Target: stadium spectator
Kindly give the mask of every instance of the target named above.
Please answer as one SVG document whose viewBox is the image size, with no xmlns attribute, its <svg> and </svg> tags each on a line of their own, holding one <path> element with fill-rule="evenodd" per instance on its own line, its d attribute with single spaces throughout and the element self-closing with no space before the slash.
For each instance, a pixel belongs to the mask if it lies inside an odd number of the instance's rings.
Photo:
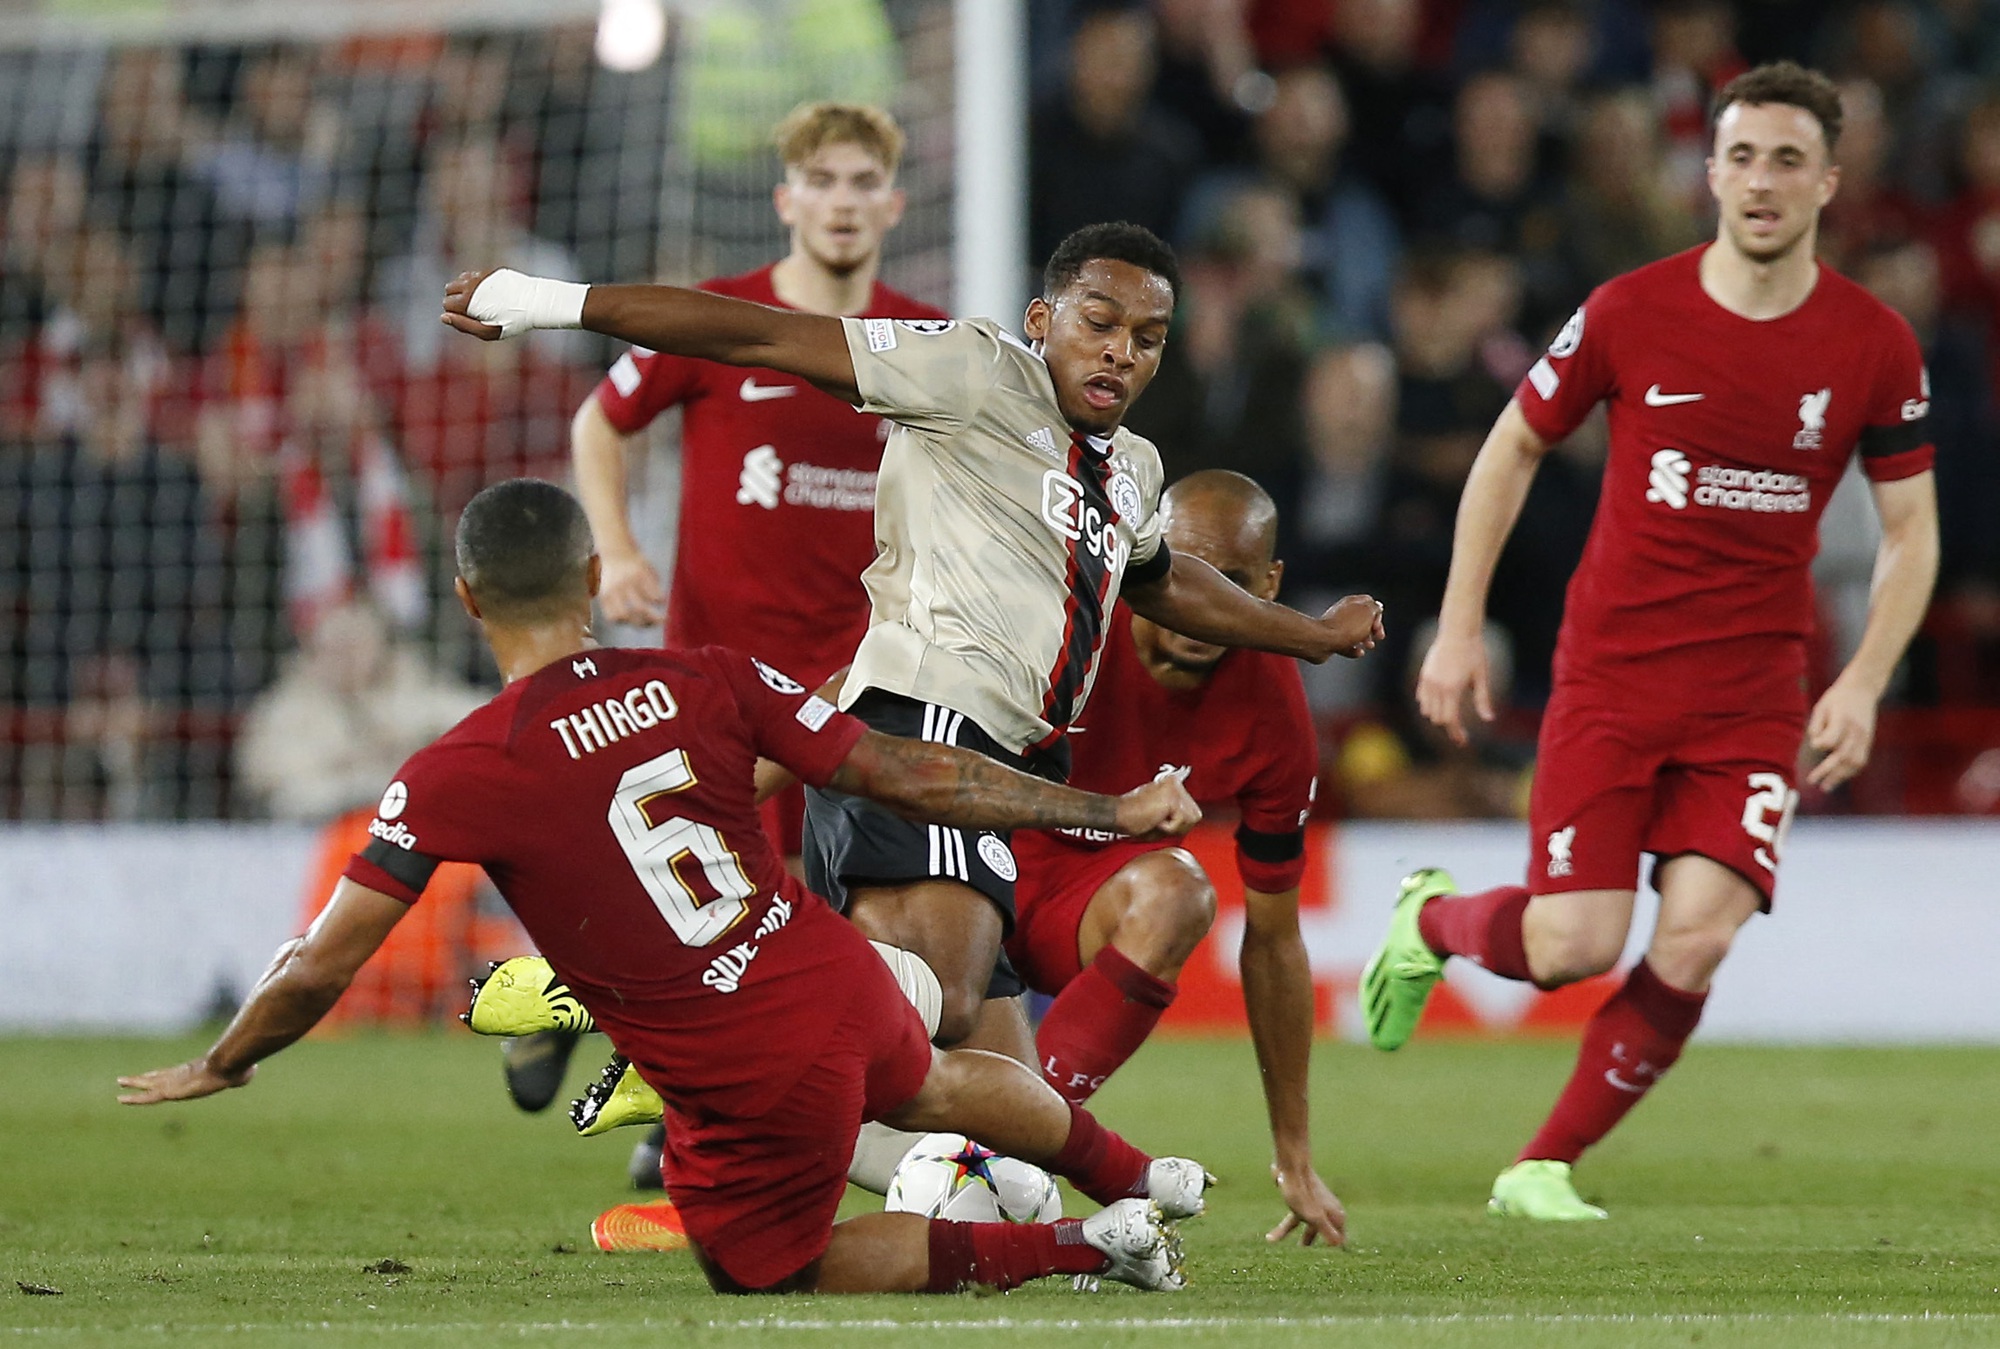
<svg viewBox="0 0 2000 1349">
<path fill-rule="evenodd" d="M 111 56 L 100 91 L 96 133 L 87 152 L 93 212 L 127 233 L 139 266 L 143 308 L 173 349 L 184 353 L 211 342 L 238 299 L 239 273 L 250 234 L 243 221 L 226 217 L 210 183 L 189 168 L 190 153 L 202 140 L 202 122 L 186 105 L 181 56 L 171 49 L 128 47 Z"/>
<path fill-rule="evenodd" d="M 1380 593 L 1387 585 L 1376 544 L 1394 444 L 1397 377 L 1394 355 L 1384 345 L 1368 343 L 1330 349 L 1313 358 L 1301 396 L 1309 454 L 1296 531 L 1300 547 L 1287 571 L 1290 602 L 1307 609 L 1346 592 Z M 1316 711 L 1338 715 L 1372 704 L 1373 672 L 1345 661 L 1339 666 L 1303 667 L 1308 697 Z"/>
<path fill-rule="evenodd" d="M 1458 95 L 1454 116 L 1456 151 L 1451 171 L 1433 179 L 1417 206 L 1415 232 L 1445 240 L 1457 246 L 1508 256 L 1519 271 L 1523 287 L 1524 323 L 1533 330 L 1560 319 L 1581 298 L 1564 256 L 1558 186 L 1540 172 L 1537 155 L 1537 130 L 1526 84 L 1516 76 L 1502 72 L 1490 72 L 1468 79 Z"/>
<path fill-rule="evenodd" d="M 153 435 L 147 358 L 116 330 L 92 339 L 75 354 L 74 418 L 6 458 L 0 491 L 0 537 L 6 540 L 4 588 L 12 602 L 0 606 L 0 649 L 12 653 L 5 675 L 7 701 L 42 709 L 70 708 L 67 756 L 49 782 L 25 784 L 24 815 L 140 817 L 176 814 L 180 804 L 170 722 L 196 699 L 226 689 L 225 554 L 210 504 L 192 462 Z"/>
<path fill-rule="evenodd" d="M 1271 106 L 1258 116 L 1254 127 L 1255 162 L 1249 169 L 1214 171 L 1194 187 L 1184 215 L 1183 236 L 1198 240 L 1214 226 L 1213 216 L 1245 183 L 1260 182 L 1294 196 L 1303 229 L 1299 265 L 1317 295 L 1318 326 L 1323 334 L 1340 340 L 1381 339 L 1388 335 L 1388 298 L 1401 246 L 1394 214 L 1380 193 L 1345 162 L 1351 124 L 1346 101 L 1336 77 L 1324 66 L 1310 65 L 1285 70 L 1274 77 Z"/>
<path fill-rule="evenodd" d="M 1710 212 L 1705 166 L 1709 152 L 1708 113 L 1713 93 L 1748 67 L 1735 46 L 1736 22 L 1730 6 L 1720 0 L 1666 0 L 1654 10 L 1652 29 L 1653 65 L 1650 90 L 1660 113 L 1666 144 L 1667 188 L 1692 216 L 1705 219 Z"/>
<path fill-rule="evenodd" d="M 1879 91 L 1886 114 L 1890 175 L 1897 185 L 1918 198 L 1934 200 L 1947 191 L 1951 125 L 1967 98 L 1967 82 L 1942 67 L 1925 32 L 1924 9 L 1903 0 L 1865 0 L 1829 27 L 1832 51 L 1828 64 L 1844 74 L 1871 82 Z"/>
<path fill-rule="evenodd" d="M 399 641 L 380 612 L 365 602 L 345 602 L 325 615 L 271 687 L 258 695 L 248 711 L 236 747 L 237 777 L 261 810 L 272 818 L 318 824 L 377 801 L 383 785 L 407 756 L 444 732 L 485 699 L 482 693 L 433 669 L 416 650 Z"/>
<path fill-rule="evenodd" d="M 1896 182 L 1891 166 L 1891 136 L 1880 91 L 1870 80 L 1854 78 L 1840 83 L 1844 122 L 1840 155 L 1841 173 L 1839 192 L 1821 215 L 1820 256 L 1830 265 L 1851 277 L 1870 254 L 1922 236 L 1927 224 L 1923 207 Z"/>
<path fill-rule="evenodd" d="M 244 60 L 234 91 L 230 116 L 214 135 L 186 147 L 190 171 L 213 191 L 222 216 L 258 229 L 291 228 L 331 193 L 344 131 L 336 105 L 315 95 L 315 61 L 309 48 L 280 44 L 250 55 Z"/>
<path fill-rule="evenodd" d="M 1273 92 L 1271 77 L 1259 68 L 1259 55 L 1246 22 L 1244 0 L 1150 0 L 1157 27 L 1157 69 L 1150 95 L 1155 108 L 1169 108 L 1189 125 L 1200 139 L 1202 162 L 1212 165 L 1244 162 L 1249 157 L 1252 119 L 1268 111 Z"/>
<path fill-rule="evenodd" d="M 577 361 L 591 348 L 581 334 L 555 334 L 545 342 L 494 348 L 442 342 L 446 331 L 436 322 L 436 297 L 450 277 L 477 258 L 497 258 L 562 279 L 579 275 L 567 251 L 528 232 L 521 224 L 521 198 L 508 158 L 498 143 L 487 138 L 437 149 L 424 188 L 426 203 L 411 251 L 378 269 L 377 299 L 399 336 L 403 367 L 387 397 L 397 447 L 447 519 L 487 483 L 510 476 L 562 477 L 567 421 L 596 381 Z"/>
<path fill-rule="evenodd" d="M 1622 90 L 1596 96 L 1585 111 L 1564 199 L 1562 232 L 1578 289 L 1587 289 L 1632 268 L 1693 244 L 1699 236 L 1692 220 L 1663 187 L 1658 124 L 1652 107 L 1642 91 Z"/>
<path fill-rule="evenodd" d="M 1443 79 L 1417 64 L 1421 16 L 1419 0 L 1342 0 L 1335 9 L 1333 63 L 1346 92 L 1353 121 L 1352 143 L 1356 168 L 1386 195 L 1402 219 L 1409 220 L 1426 183 L 1449 166 L 1451 155 L 1450 88 Z"/>
<path fill-rule="evenodd" d="M 1317 338 L 1314 304 L 1299 275 L 1302 241 L 1296 198 L 1277 186 L 1251 185 L 1228 197 L 1208 235 L 1187 260 L 1179 329 L 1166 346 L 1151 398 L 1136 408 L 1130 425 L 1157 445 L 1169 480 L 1206 468 L 1228 468 L 1250 477 L 1280 501 L 1296 501 L 1304 479 L 1306 452 L 1300 387 Z"/>
<path fill-rule="evenodd" d="M 423 204 L 408 252 L 386 262 L 378 272 L 376 298 L 398 333 L 404 360 L 414 372 L 434 369 L 445 346 L 435 312 L 436 296 L 450 278 L 479 259 L 496 258 L 534 274 L 572 280 L 579 275 L 574 261 L 563 248 L 529 233 L 523 222 L 524 194 L 511 161 L 498 141 L 486 136 L 441 144 L 432 151 L 423 183 Z M 543 347 L 573 360 L 587 348 L 572 337 L 556 335 Z"/>
<path fill-rule="evenodd" d="M 1182 192 L 1200 161 L 1200 143 L 1180 117 L 1149 102 L 1157 67 L 1156 22 L 1145 8 L 1109 0 L 1083 11 L 1069 46 L 1069 73 L 1062 97 L 1043 105 L 1031 119 L 1029 248 L 1035 257 L 1045 257 L 1075 229 L 1099 220 L 1126 220 L 1169 235 L 1179 214 Z"/>
</svg>

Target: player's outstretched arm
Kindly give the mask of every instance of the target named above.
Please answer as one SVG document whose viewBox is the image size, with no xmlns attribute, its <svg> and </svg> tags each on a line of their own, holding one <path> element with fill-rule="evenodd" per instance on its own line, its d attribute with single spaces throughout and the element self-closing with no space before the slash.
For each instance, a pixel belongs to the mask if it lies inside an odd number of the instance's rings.
<svg viewBox="0 0 2000 1349">
<path fill-rule="evenodd" d="M 1283 1241 L 1297 1230 L 1307 1246 L 1319 1239 L 1336 1246 L 1345 1241 L 1345 1210 L 1317 1172 L 1311 1156 L 1308 1097 L 1309 1063 L 1314 1021 L 1314 992 L 1309 959 L 1298 922 L 1299 890 L 1295 887 L 1280 894 L 1246 890 L 1246 921 L 1239 961 L 1245 1004 L 1261 1075 L 1274 1144 L 1273 1178 L 1290 1211 L 1266 1237 L 1271 1242 Z"/>
<path fill-rule="evenodd" d="M 1435 640 L 1422 665 L 1416 691 L 1420 712 L 1462 746 L 1469 742 L 1462 717 L 1468 694 L 1478 717 L 1489 722 L 1494 719 L 1483 631 L 1487 598 L 1495 567 L 1548 446 L 1529 425 L 1516 402 L 1510 400 L 1482 445 L 1463 491 L 1455 526 L 1451 560 Z"/>
<path fill-rule="evenodd" d="M 1824 757 L 1807 773 L 1807 781 L 1827 791 L 1843 784 L 1865 767 L 1871 754 L 1877 707 L 1904 652 L 1923 619 L 1935 583 L 1939 560 L 1939 534 L 1934 475 L 1928 471 L 1908 478 L 1871 485 L 1883 529 L 1874 572 L 1870 608 L 1861 643 L 1845 668 L 1814 706 L 1807 728 L 1808 746 Z"/>
<path fill-rule="evenodd" d="M 1180 553 L 1173 553 L 1167 575 L 1153 582 L 1129 586 L 1122 594 L 1134 612 L 1174 632 L 1211 644 L 1259 649 L 1320 663 L 1336 654 L 1357 659 L 1384 637 L 1382 604 L 1367 596 L 1347 596 L 1318 619 L 1257 597 L 1227 579 L 1208 562 Z"/>
<path fill-rule="evenodd" d="M 364 962 L 377 950 L 410 906 L 343 878 L 329 904 L 305 935 L 285 943 L 225 1031 L 206 1054 L 183 1064 L 119 1078 L 121 1104 L 142 1105 L 197 1098 L 249 1083 L 258 1063 L 304 1036 L 332 1007 Z"/>
<path fill-rule="evenodd" d="M 834 789 L 874 800 L 911 819 L 969 829 L 1084 828 L 1109 831 L 1147 840 L 1183 835 L 1201 819 L 1201 812 L 1178 778 L 1163 778 L 1116 797 L 1081 791 L 1030 776 L 969 750 L 867 731 L 828 783 Z"/>
<path fill-rule="evenodd" d="M 697 290 L 657 285 L 587 285 L 532 277 L 505 268 L 461 274 L 446 286 L 443 321 L 457 330 L 490 341 L 536 329 L 585 329 L 657 351 L 734 365 L 773 369 L 796 375 L 853 404 L 860 397 L 842 323 L 837 317 L 782 310 Z"/>
</svg>

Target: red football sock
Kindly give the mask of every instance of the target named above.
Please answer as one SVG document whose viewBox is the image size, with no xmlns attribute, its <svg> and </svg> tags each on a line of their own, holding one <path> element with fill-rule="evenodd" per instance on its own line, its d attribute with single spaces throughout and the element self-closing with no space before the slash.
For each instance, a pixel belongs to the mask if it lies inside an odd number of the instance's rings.
<svg viewBox="0 0 2000 1349">
<path fill-rule="evenodd" d="M 1049 1169 L 1069 1181 L 1080 1191 L 1099 1204 L 1109 1204 L 1124 1198 L 1145 1196 L 1150 1157 L 1096 1121 L 1086 1109 L 1071 1104 L 1071 1130 L 1059 1154 L 1049 1164 Z"/>
<path fill-rule="evenodd" d="M 1576 1068 L 1544 1125 L 1516 1160 L 1547 1159 L 1573 1163 L 1589 1147 L 1604 1137 L 1678 1059 L 1685 1043 L 1697 1025 L 1707 994 L 1681 991 L 1666 984 L 1643 961 L 1633 968 L 1623 986 L 1597 1011 L 1586 1026 Z"/>
<path fill-rule="evenodd" d="M 1462 956 L 1505 978 L 1531 981 L 1521 924 L 1530 896 L 1525 887 L 1504 886 L 1473 894 L 1445 896 L 1429 901 L 1419 913 L 1419 931 L 1424 941 L 1438 954 Z"/>
<path fill-rule="evenodd" d="M 1007 1291 L 1031 1279 L 1054 1274 L 1088 1274 L 1102 1272 L 1108 1258 L 1085 1240 L 1080 1219 L 1065 1219 L 1053 1224 L 965 1223 L 934 1220 L 929 1224 L 929 1274 L 925 1292 L 951 1292 L 972 1283 Z"/>
<path fill-rule="evenodd" d="M 1141 1046 L 1177 993 L 1175 986 L 1140 967 L 1108 943 L 1085 969 L 1064 988 L 1045 1015 L 1037 1035 L 1037 1047 L 1045 1079 L 1072 1104 L 1082 1104 Z"/>
</svg>

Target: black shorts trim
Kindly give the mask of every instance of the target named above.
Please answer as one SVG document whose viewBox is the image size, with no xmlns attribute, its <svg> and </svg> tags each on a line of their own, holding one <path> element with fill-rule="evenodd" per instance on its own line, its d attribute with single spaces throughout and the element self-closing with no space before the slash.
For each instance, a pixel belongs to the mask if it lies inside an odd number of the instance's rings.
<svg viewBox="0 0 2000 1349">
<path fill-rule="evenodd" d="M 802 855 L 808 885 L 844 913 L 851 889 L 874 885 L 895 885 L 930 879 L 951 879 L 975 889 L 1000 912 L 1005 936 L 1015 927 L 1015 882 L 1019 872 L 1008 831 L 963 829 L 908 821 L 873 801 L 829 789 L 807 788 Z M 1017 754 L 1005 748 L 965 714 L 946 707 L 872 689 L 864 692 L 848 710 L 878 732 L 971 750 L 1016 768 L 1055 780 L 1064 758 L 1045 753 Z M 1017 996 L 1025 988 L 1002 953 L 987 997 Z"/>
</svg>

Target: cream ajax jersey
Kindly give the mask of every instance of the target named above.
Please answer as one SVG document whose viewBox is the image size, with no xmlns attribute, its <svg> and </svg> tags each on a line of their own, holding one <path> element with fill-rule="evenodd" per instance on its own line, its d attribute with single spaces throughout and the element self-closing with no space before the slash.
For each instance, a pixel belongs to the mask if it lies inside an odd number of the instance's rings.
<svg viewBox="0 0 2000 1349">
<path fill-rule="evenodd" d="M 869 687 L 952 708 L 970 717 L 996 740 L 1022 750 L 1055 742 L 1082 709 L 1094 677 L 1108 617 L 1126 574 L 1148 581 L 1163 576 L 1171 561 L 1161 539 L 1162 466 L 1153 444 L 1121 428 L 1106 438 L 1071 432 L 1060 411 L 1051 375 L 1040 356 L 990 321 L 843 319 L 864 410 L 895 422 L 881 464 L 875 518 L 877 557 L 863 575 L 873 613 L 843 691 L 843 707 Z"/>
</svg>

